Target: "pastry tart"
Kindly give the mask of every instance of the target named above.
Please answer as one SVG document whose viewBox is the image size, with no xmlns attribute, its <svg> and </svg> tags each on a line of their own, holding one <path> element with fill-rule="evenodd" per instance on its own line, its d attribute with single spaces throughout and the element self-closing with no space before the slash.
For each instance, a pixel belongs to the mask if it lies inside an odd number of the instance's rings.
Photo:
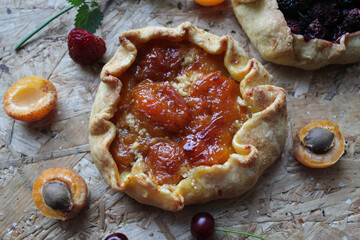
<svg viewBox="0 0 360 240">
<path fill-rule="evenodd" d="M 123 191 L 139 202 L 172 211 L 181 210 L 185 205 L 205 202 L 216 199 L 234 197 L 242 194 L 254 186 L 261 174 L 280 156 L 285 144 L 287 119 L 286 114 L 286 97 L 283 89 L 270 85 L 273 78 L 256 59 L 250 59 L 240 47 L 238 43 L 228 36 L 218 37 L 197 28 L 187 21 L 176 28 L 150 27 L 125 32 L 120 35 L 120 46 L 113 57 L 103 68 L 100 76 L 101 80 L 93 107 L 90 120 L 90 147 L 92 156 L 97 167 L 108 184 L 116 191 Z"/>
<path fill-rule="evenodd" d="M 330 0 L 320 0 L 316 1 L 306 0 L 232 0 L 233 9 L 238 20 L 252 43 L 257 49 L 264 59 L 278 64 L 297 67 L 302 69 L 311 70 L 317 69 L 330 64 L 343 64 L 354 63 L 360 61 L 360 2 L 353 0 L 342 1 Z"/>
</svg>

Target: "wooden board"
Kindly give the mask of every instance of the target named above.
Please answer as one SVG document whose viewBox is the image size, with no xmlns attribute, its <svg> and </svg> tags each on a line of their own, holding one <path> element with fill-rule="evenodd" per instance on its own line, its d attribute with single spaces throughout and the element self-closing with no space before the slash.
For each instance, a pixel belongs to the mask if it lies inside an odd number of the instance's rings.
<svg viewBox="0 0 360 240">
<path fill-rule="evenodd" d="M 65 0 L 51 1 L 35 0 L 21 1 L 0 0 L 0 41 L 2 50 L 0 60 L 0 94 L 1 100 L 6 89 L 23 76 L 36 75 L 50 79 L 56 86 L 59 96 L 56 108 L 44 119 L 34 123 L 23 123 L 9 118 L 0 106 L 0 239 L 101 239 L 113 232 L 123 232 L 131 239 L 190 239 L 189 222 L 195 212 L 207 211 L 213 214 L 219 227 L 254 233 L 269 239 L 360 239 L 360 203 L 360 136 L 360 69 L 359 64 L 326 67 L 317 71 L 305 71 L 264 62 L 251 44 L 235 18 L 229 0 L 214 8 L 201 7 L 190 0 L 173 1 L 153 0 L 102 1 L 102 6 L 105 16 L 102 26 L 96 34 L 104 38 L 108 48 L 103 63 L 113 55 L 118 45 L 117 35 L 125 30 L 153 25 L 172 27 L 189 20 L 195 25 L 217 35 L 227 34 L 239 41 L 247 52 L 261 61 L 275 78 L 275 84 L 287 89 L 289 124 L 289 135 L 284 154 L 261 178 L 254 189 L 240 197 L 226 200 L 220 200 L 201 205 L 188 206 L 182 211 L 174 213 L 139 204 L 124 194 L 115 192 L 106 185 L 96 168 L 89 153 L 88 136 L 88 120 L 98 83 L 101 64 L 85 67 L 75 64 L 68 55 L 66 37 L 73 25 L 74 9 L 57 19 L 35 36 L 17 53 L 12 49 L 16 43 L 46 19 L 68 6 Z M 66 167 L 76 169 L 85 179 L 90 190 L 88 206 L 74 219 L 64 222 L 43 217 L 34 205 L 31 192 L 34 181 L 44 170 L 53 167 Z M 292 153 L 292 138 L 301 127 L 310 122 L 325 119 L 338 124 L 347 142 L 346 153 L 339 163 L 329 168 L 318 170 L 304 167 L 297 162 Z M 234 234 L 216 232 L 214 239 L 246 239 Z"/>
</svg>

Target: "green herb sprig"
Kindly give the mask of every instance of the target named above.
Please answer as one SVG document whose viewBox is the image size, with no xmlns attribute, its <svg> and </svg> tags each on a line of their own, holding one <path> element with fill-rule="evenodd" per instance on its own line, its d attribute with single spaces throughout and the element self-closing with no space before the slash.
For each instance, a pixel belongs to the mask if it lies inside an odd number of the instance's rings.
<svg viewBox="0 0 360 240">
<path fill-rule="evenodd" d="M 218 231 L 227 232 L 239 234 L 249 236 L 260 239 L 261 240 L 266 240 L 265 238 L 252 234 L 244 232 L 237 231 L 225 229 L 221 228 L 215 227 L 215 230 Z"/>
<path fill-rule="evenodd" d="M 66 0 L 72 5 L 65 9 L 55 15 L 48 20 L 28 35 L 17 44 L 14 48 L 15 52 L 16 51 L 21 48 L 22 45 L 34 35 L 52 21 L 61 15 L 73 8 L 78 7 L 77 14 L 75 18 L 75 27 L 83 29 L 93 34 L 100 25 L 103 18 L 103 15 L 100 9 L 99 4 L 95 1 L 87 2 L 83 0 Z"/>
</svg>

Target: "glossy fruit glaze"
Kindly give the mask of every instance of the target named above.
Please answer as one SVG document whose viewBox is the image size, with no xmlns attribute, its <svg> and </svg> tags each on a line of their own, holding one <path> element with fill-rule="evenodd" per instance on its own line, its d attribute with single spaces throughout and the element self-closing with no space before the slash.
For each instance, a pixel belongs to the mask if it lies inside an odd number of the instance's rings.
<svg viewBox="0 0 360 240">
<path fill-rule="evenodd" d="M 239 84 L 231 79 L 223 64 L 224 55 L 211 55 L 189 42 L 173 43 L 160 40 L 152 40 L 148 44 L 137 47 L 139 51 L 136 60 L 132 65 L 120 78 L 123 84 L 117 111 L 112 120 L 118 129 L 116 137 L 111 145 L 110 150 L 116 162 L 120 172 L 130 170 L 134 162 L 141 153 L 145 164 L 145 171 L 156 184 L 175 184 L 179 182 L 186 171 L 195 166 L 221 164 L 225 163 L 234 151 L 232 147 L 232 139 L 239 126 L 251 116 L 247 108 L 239 105 L 238 99 L 240 95 Z M 193 81 L 187 82 L 188 86 L 183 91 L 176 87 L 181 84 L 179 77 L 191 79 L 197 74 L 201 74 Z M 192 61 L 186 60 L 195 48 L 196 54 L 191 55 Z"/>
</svg>

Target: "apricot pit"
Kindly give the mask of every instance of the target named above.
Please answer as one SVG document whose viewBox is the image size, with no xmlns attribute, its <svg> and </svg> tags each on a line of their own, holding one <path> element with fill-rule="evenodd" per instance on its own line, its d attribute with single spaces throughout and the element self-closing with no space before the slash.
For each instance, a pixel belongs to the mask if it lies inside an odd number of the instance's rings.
<svg viewBox="0 0 360 240">
<path fill-rule="evenodd" d="M 58 181 L 52 181 L 48 183 L 46 183 L 43 187 L 43 196 L 45 203 L 53 209 L 56 210 L 68 210 L 68 212 L 71 208 L 71 193 L 69 188 L 65 183 Z"/>
<path fill-rule="evenodd" d="M 314 153 L 321 154 L 325 153 L 330 150 L 333 145 L 334 141 L 334 133 L 324 128 L 317 127 L 310 129 L 307 133 L 304 139 L 304 144 L 308 149 Z"/>
</svg>

